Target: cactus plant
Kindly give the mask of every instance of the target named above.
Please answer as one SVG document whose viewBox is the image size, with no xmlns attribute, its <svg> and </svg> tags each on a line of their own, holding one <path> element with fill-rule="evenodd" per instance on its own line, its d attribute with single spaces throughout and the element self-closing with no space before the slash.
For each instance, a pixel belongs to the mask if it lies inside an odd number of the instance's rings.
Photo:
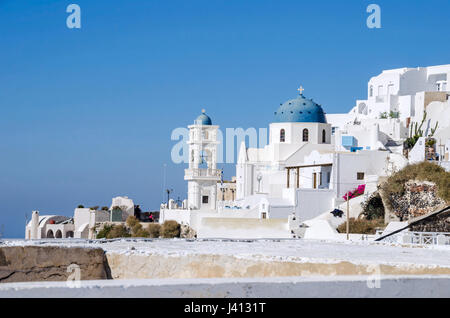
<svg viewBox="0 0 450 318">
<path fill-rule="evenodd" d="M 431 132 L 429 136 L 429 137 L 433 137 L 438 127 L 438 122 L 436 122 L 436 124 L 434 128 L 431 128 Z"/>
<path fill-rule="evenodd" d="M 420 124 L 420 126 L 416 121 L 415 123 L 411 123 L 409 136 L 405 141 L 404 145 L 405 149 L 412 149 L 415 145 L 419 138 L 424 136 L 424 132 L 422 128 L 426 120 L 427 116 L 427 112 L 425 111 L 424 111 L 422 120 Z M 428 138 L 432 138 L 437 130 L 438 126 L 438 122 L 436 122 L 435 128 L 431 128 L 430 132 L 427 137 Z"/>
</svg>

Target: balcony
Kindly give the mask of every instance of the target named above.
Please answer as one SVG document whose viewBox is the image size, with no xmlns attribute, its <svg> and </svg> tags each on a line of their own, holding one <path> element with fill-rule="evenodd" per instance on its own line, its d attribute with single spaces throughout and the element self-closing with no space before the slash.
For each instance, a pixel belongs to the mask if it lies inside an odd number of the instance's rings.
<svg viewBox="0 0 450 318">
<path fill-rule="evenodd" d="M 221 170 L 217 169 L 185 169 L 185 180 L 197 179 L 210 180 L 218 180 L 218 182 L 221 178 Z"/>
<path fill-rule="evenodd" d="M 190 138 L 188 141 L 188 144 L 201 143 L 205 144 L 212 143 L 219 144 L 219 142 L 213 137 L 207 138 L 203 138 L 195 139 L 191 137 Z"/>
</svg>

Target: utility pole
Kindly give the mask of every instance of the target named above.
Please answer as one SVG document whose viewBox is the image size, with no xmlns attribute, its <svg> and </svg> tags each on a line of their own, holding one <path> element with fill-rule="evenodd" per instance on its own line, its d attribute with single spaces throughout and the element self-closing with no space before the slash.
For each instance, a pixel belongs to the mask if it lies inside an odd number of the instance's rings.
<svg viewBox="0 0 450 318">
<path fill-rule="evenodd" d="M 167 164 L 164 163 L 163 166 L 163 192 L 166 188 L 166 170 Z M 164 194 L 163 196 L 163 202 L 164 200 Z"/>
<path fill-rule="evenodd" d="M 1 240 L 4 236 L 4 225 L 3 223 L 0 227 L 0 238 Z"/>
<path fill-rule="evenodd" d="M 350 201 L 349 196 L 349 195 L 347 192 L 347 222 L 346 226 L 347 240 L 349 240 L 349 199 Z"/>
</svg>

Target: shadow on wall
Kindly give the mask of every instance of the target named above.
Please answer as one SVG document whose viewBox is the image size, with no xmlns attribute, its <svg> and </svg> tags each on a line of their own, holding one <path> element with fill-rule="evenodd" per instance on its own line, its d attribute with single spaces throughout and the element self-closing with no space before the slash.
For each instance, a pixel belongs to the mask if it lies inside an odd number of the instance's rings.
<svg viewBox="0 0 450 318">
<path fill-rule="evenodd" d="M 66 281 L 79 274 L 80 280 L 93 280 L 112 279 L 111 270 L 103 249 L 97 248 L 63 247 L 45 246 L 8 246 L 6 247 L 0 247 L 0 283 L 23 282 L 52 281 Z"/>
</svg>

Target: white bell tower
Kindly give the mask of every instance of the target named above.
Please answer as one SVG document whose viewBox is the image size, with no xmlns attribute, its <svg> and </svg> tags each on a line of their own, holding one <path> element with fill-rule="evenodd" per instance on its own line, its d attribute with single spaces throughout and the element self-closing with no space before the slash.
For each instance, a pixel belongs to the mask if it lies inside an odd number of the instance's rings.
<svg viewBox="0 0 450 318">
<path fill-rule="evenodd" d="M 221 179 L 221 170 L 217 170 L 217 148 L 219 143 L 217 139 L 219 126 L 213 126 L 210 117 L 205 114 L 205 110 L 202 110 L 202 114 L 196 119 L 193 125 L 189 126 L 189 168 L 185 170 L 185 178 L 188 182 L 188 208 L 196 210 L 206 209 L 215 210 L 217 206 L 217 184 Z"/>
</svg>

